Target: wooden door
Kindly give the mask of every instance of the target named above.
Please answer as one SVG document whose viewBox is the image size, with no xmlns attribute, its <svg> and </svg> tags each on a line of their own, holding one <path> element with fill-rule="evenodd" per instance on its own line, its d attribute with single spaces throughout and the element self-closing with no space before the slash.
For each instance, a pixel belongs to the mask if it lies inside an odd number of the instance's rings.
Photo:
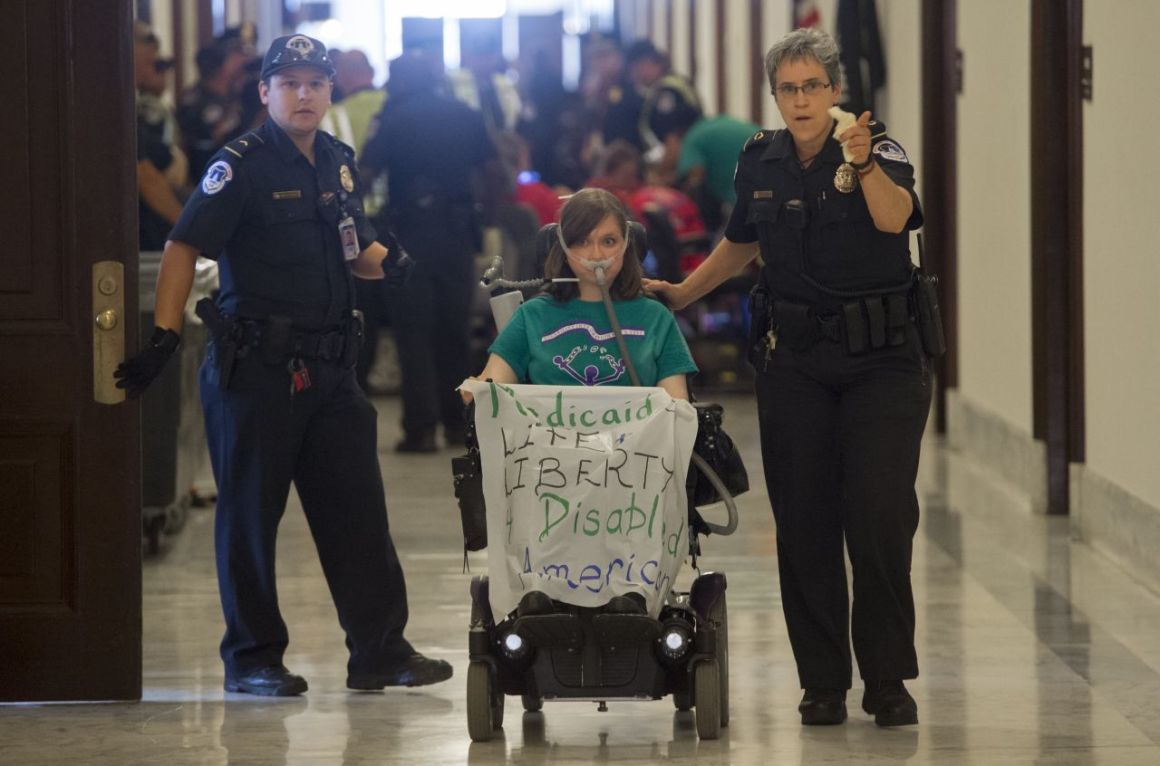
<svg viewBox="0 0 1160 766">
<path fill-rule="evenodd" d="M 0 26 L 0 92 L 5 109 L 0 124 L 0 237 L 0 539 L 0 700 L 133 700 L 141 695 L 141 545 L 138 410 L 134 403 L 97 403 L 94 382 L 95 313 L 120 301 L 121 309 L 103 316 L 105 338 L 137 338 L 135 139 L 130 0 L 16 0 L 4 3 L 4 24 Z M 122 264 L 125 277 L 106 279 L 94 300 L 93 265 L 104 260 Z M 104 347 L 104 369 L 117 362 Z"/>
</svg>

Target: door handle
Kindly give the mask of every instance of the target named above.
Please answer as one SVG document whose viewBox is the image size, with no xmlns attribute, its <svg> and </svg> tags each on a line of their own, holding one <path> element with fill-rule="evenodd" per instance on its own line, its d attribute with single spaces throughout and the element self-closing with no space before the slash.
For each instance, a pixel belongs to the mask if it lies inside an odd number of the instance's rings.
<svg viewBox="0 0 1160 766">
<path fill-rule="evenodd" d="M 125 390 L 116 387 L 113 373 L 125 356 L 125 340 L 123 263 L 116 261 L 101 261 L 93 264 L 92 271 L 93 345 L 93 395 L 96 402 L 104 404 L 117 404 L 125 401 Z"/>
</svg>

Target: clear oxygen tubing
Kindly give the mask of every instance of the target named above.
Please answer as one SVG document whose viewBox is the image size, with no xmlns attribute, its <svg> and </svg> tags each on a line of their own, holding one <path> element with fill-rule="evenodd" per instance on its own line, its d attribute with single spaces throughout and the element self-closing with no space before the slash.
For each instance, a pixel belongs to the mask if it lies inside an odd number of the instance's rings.
<svg viewBox="0 0 1160 766">
<path fill-rule="evenodd" d="M 692 462 L 701 470 L 720 495 L 727 508 L 727 521 L 723 526 L 702 518 L 711 533 L 726 536 L 730 535 L 737 529 L 739 517 L 734 499 L 719 476 L 705 460 L 694 451 L 691 455 Z M 625 363 L 634 386 L 640 386 L 641 382 L 626 345 L 605 277 L 605 269 L 602 263 L 596 263 L 593 268 L 605 308 L 622 357 Z"/>
</svg>

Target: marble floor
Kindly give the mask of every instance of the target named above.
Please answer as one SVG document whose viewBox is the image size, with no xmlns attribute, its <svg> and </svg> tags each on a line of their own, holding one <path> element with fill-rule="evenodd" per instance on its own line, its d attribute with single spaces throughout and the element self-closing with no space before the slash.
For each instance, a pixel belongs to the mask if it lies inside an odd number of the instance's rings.
<svg viewBox="0 0 1160 766">
<path fill-rule="evenodd" d="M 490 743 L 472 744 L 467 735 L 464 696 L 470 573 L 465 574 L 448 467 L 450 450 L 433 456 L 396 456 L 387 447 L 398 437 L 398 400 L 379 399 L 382 451 L 393 533 L 407 573 L 411 607 L 410 639 L 423 652 L 449 659 L 457 672 L 451 681 L 434 687 L 363 694 L 346 691 L 343 640 L 300 509 L 293 500 L 279 539 L 279 588 L 291 640 L 286 664 L 309 679 L 310 691 L 299 699 L 269 700 L 224 693 L 217 651 L 220 623 L 212 555 L 212 510 L 195 511 L 185 529 L 144 565 L 144 692 L 140 704 L 0 706 L 0 764 L 140 765 L 229 764 L 651 764 L 787 764 L 907 762 L 917 764 L 1160 764 L 1160 599 L 1093 551 L 1068 539 L 1067 519 L 1031 517 L 1015 495 L 980 483 L 979 474 L 931 439 L 925 448 L 920 484 L 923 518 L 915 543 L 913 574 L 918 615 L 917 643 L 922 676 L 909 685 L 920 705 L 920 726 L 883 731 L 857 709 L 861 688 L 853 690 L 850 721 L 838 727 L 802 728 L 795 709 L 800 695 L 779 604 L 772 520 L 762 486 L 752 399 L 726 397 L 727 428 L 743 448 L 754 486 L 740 501 L 741 533 L 706 541 L 702 567 L 727 572 L 729 584 L 732 722 L 718 741 L 698 741 L 691 713 L 676 713 L 669 701 L 610 703 L 606 713 L 587 702 L 548 702 L 541 714 L 523 714 L 510 699 L 503 733 Z M 472 554 L 471 572 L 485 572 L 484 558 Z"/>
</svg>

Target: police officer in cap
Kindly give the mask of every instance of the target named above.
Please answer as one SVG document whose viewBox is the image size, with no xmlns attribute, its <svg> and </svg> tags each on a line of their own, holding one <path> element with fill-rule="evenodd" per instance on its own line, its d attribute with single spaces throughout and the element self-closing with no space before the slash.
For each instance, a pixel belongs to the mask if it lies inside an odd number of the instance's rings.
<svg viewBox="0 0 1160 766">
<path fill-rule="evenodd" d="M 436 683 L 452 676 L 450 664 L 419 655 L 402 635 L 408 616 L 403 572 L 390 536 L 376 446 L 376 413 L 355 382 L 353 367 L 360 340 L 360 324 L 352 311 L 353 277 L 402 282 L 410 264 L 402 250 L 384 247 L 364 215 L 352 149 L 317 129 L 330 101 L 332 68 L 323 43 L 302 34 L 276 39 L 264 58 L 259 89 L 270 119 L 227 145 L 214 158 L 167 241 L 158 281 L 155 331 L 150 345 L 117 369 L 118 384 L 136 397 L 151 383 L 177 347 L 197 255 L 219 260 L 221 290 L 215 304 L 204 300 L 197 309 L 214 335 L 200 373 L 201 396 L 218 495 L 215 532 L 219 587 L 227 629 L 221 644 L 226 690 L 268 696 L 294 696 L 307 690 L 306 681 L 282 665 L 289 636 L 277 604 L 274 560 L 276 534 L 292 481 L 297 488 L 350 650 L 347 686 L 358 691 Z"/>
<path fill-rule="evenodd" d="M 790 33 L 770 49 L 764 65 L 786 129 L 755 133 L 740 153 L 735 180 L 737 199 L 722 242 L 695 272 L 679 284 L 646 283 L 680 309 L 707 293 L 761 253 L 764 264 L 755 294 L 750 358 L 757 370 L 756 388 L 765 476 L 777 527 L 777 549 L 783 609 L 804 695 L 799 708 L 803 725 L 839 724 L 847 717 L 845 698 L 852 679 L 851 640 L 865 688 L 861 706 L 882 727 L 917 723 L 917 706 L 902 682 L 918 674 L 914 640 L 915 614 L 910 577 L 912 544 L 919 513 L 914 483 L 931 394 L 926 346 L 917 326 L 908 232 L 923 223 L 912 168 L 903 149 L 865 112 L 842 130 L 828 111 L 839 99 L 838 47 L 825 33 L 807 27 Z M 843 546 L 852 562 L 853 607 L 850 615 Z"/>
<path fill-rule="evenodd" d="M 480 112 L 439 92 L 438 59 L 410 51 L 390 62 L 387 100 L 359 160 L 367 177 L 386 172 L 389 200 L 387 214 L 416 265 L 409 289 L 393 296 L 386 306 L 399 351 L 402 385 L 404 438 L 395 446 L 398 452 L 420 453 L 437 451 L 435 432 L 440 423 L 448 446 L 462 447 L 465 424 L 462 404 L 455 389 L 472 371 L 470 336 L 472 296 L 477 293 L 474 254 L 480 250 L 483 224 L 499 196 L 494 179 L 496 152 Z"/>
</svg>

